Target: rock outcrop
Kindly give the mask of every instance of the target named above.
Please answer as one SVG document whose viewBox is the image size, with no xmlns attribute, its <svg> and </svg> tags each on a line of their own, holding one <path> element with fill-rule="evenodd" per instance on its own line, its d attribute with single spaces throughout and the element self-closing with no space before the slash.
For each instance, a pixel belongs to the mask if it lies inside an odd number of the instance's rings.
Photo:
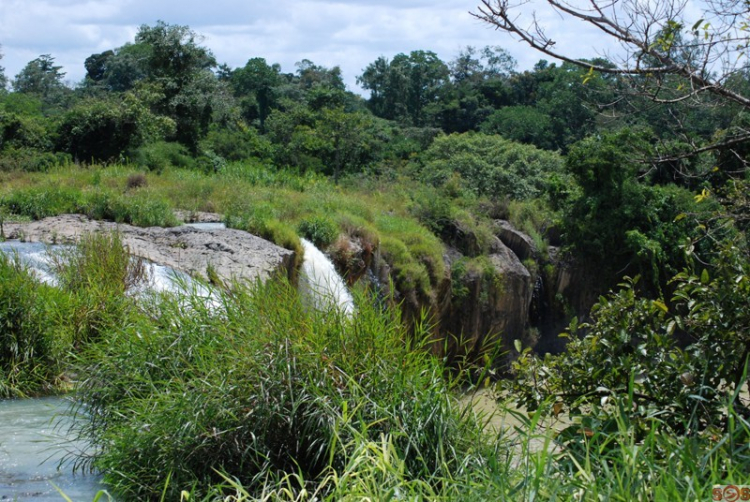
<svg viewBox="0 0 750 502">
<path fill-rule="evenodd" d="M 222 279 L 265 279 L 276 273 L 281 273 L 289 277 L 293 276 L 293 252 L 244 231 L 230 229 L 216 230 L 200 230 L 185 226 L 169 228 L 153 227 L 143 228 L 110 222 L 93 220 L 81 215 L 62 215 L 28 223 L 5 223 L 6 238 L 60 244 L 76 242 L 82 235 L 95 232 L 119 232 L 124 243 L 132 254 L 193 275 L 205 276 L 209 264 Z"/>
<path fill-rule="evenodd" d="M 495 220 L 494 225 L 494 229 L 497 236 L 507 247 L 511 249 L 518 258 L 523 261 L 528 259 L 537 257 L 538 251 L 532 238 L 526 234 L 518 230 L 509 222 L 505 220 Z"/>
<path fill-rule="evenodd" d="M 453 334 L 454 338 L 449 348 L 453 355 L 476 360 L 487 348 L 499 345 L 504 351 L 513 348 L 513 340 L 524 338 L 533 290 L 533 278 L 518 257 L 496 237 L 492 244 L 490 254 L 467 261 L 454 255 L 450 260 L 452 268 L 453 293 L 449 308 L 441 313 L 441 326 L 445 332 Z"/>
</svg>

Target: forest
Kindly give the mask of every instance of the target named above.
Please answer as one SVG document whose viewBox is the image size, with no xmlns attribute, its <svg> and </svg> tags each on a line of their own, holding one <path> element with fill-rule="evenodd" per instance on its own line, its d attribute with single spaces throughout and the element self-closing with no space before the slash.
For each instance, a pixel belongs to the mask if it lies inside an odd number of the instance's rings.
<svg viewBox="0 0 750 502">
<path fill-rule="evenodd" d="M 346 88 L 341 70 L 302 59 L 291 74 L 254 53 L 241 68 L 220 64 L 191 27 L 161 22 L 140 27 L 133 41 L 86 58 L 84 80 L 70 86 L 52 54 L 39 55 L 13 77 L 0 70 L 0 241 L 6 226 L 69 213 L 142 227 L 179 225 L 175 214 L 219 213 L 227 227 L 248 231 L 295 253 L 295 271 L 254 284 L 206 274 L 197 278 L 222 297 L 220 314 L 196 294 L 181 299 L 164 293 L 139 302 L 127 290 L 143 271 L 116 234 L 83 236 L 77 246 L 53 259 L 60 283 L 54 287 L 40 281 L 13 254 L 0 254 L 0 398 L 66 394 L 88 450 L 72 455 L 64 468 L 101 473 L 111 500 L 549 500 L 705 500 L 750 479 L 750 415 L 747 373 L 750 356 L 750 253 L 747 240 L 750 83 L 746 4 L 707 2 L 715 9 L 694 25 L 669 12 L 654 12 L 646 29 L 622 34 L 607 17 L 566 10 L 566 14 L 599 23 L 633 48 L 623 60 L 585 59 L 555 52 L 552 41 L 517 23 L 508 2 L 486 0 L 474 15 L 492 27 L 516 34 L 545 58 L 523 72 L 502 46 L 465 47 L 447 62 L 428 49 L 379 57 L 355 77 L 365 97 Z M 355 314 L 306 307 L 296 288 L 303 251 L 299 238 L 306 238 L 328 254 L 355 297 Z M 471 405 L 478 396 L 493 404 L 491 413 Z"/>
</svg>

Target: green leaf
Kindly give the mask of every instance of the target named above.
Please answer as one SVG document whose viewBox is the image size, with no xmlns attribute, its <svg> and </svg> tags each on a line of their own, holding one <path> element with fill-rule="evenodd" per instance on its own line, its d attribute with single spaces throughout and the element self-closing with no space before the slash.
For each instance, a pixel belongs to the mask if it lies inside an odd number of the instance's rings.
<svg viewBox="0 0 750 502">
<path fill-rule="evenodd" d="M 701 274 L 701 283 L 704 284 L 704 285 L 709 283 L 710 281 L 708 270 L 704 268 Z"/>
<path fill-rule="evenodd" d="M 653 305 L 657 307 L 661 310 L 666 313 L 668 313 L 668 308 L 666 305 L 666 304 L 659 300 L 653 300 Z"/>
<path fill-rule="evenodd" d="M 521 340 L 517 339 L 515 339 L 514 342 L 514 346 L 518 353 L 519 351 L 519 354 L 522 350 L 522 344 Z"/>
</svg>

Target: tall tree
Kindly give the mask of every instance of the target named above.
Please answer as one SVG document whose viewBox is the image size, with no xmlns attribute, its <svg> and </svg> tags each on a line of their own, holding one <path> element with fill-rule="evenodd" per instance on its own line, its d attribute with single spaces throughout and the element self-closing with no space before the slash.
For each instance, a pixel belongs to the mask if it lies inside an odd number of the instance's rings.
<svg viewBox="0 0 750 502">
<path fill-rule="evenodd" d="M 16 76 L 12 83 L 14 91 L 26 94 L 30 94 L 40 98 L 47 104 L 58 104 L 68 90 L 69 90 L 62 81 L 66 73 L 61 71 L 62 67 L 55 64 L 54 57 L 48 54 L 42 55 L 28 63 Z"/>
<path fill-rule="evenodd" d="M 244 67 L 237 69 L 231 73 L 230 81 L 236 96 L 240 97 L 242 101 L 243 115 L 250 121 L 258 119 L 261 131 L 265 131 L 265 121 L 276 101 L 274 89 L 283 83 L 280 74 L 280 64 L 268 65 L 264 58 L 257 57 L 248 60 Z"/>
<path fill-rule="evenodd" d="M 449 80 L 449 68 L 434 52 L 419 50 L 408 54 L 397 54 L 390 63 L 383 56 L 368 66 L 357 80 L 362 87 L 371 91 L 370 107 L 373 112 L 384 118 L 390 119 L 417 126 L 430 125 L 436 110 L 430 110 L 430 106 L 439 102 L 441 89 Z"/>
</svg>

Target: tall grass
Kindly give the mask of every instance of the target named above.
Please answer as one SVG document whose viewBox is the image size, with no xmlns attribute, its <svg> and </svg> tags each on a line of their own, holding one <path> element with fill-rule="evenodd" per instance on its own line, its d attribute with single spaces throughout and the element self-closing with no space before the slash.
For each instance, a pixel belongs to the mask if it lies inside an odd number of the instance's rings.
<svg viewBox="0 0 750 502">
<path fill-rule="evenodd" d="M 22 263 L 17 255 L 13 256 L 0 253 L 0 398 L 28 396 L 51 392 L 61 384 L 62 368 L 62 355 L 66 348 L 65 336 L 55 328 L 58 314 L 66 310 L 66 299 L 53 288 L 41 283 Z"/>
<path fill-rule="evenodd" d="M 403 476 L 414 481 L 448 477 L 461 468 L 465 452 L 477 444 L 480 427 L 469 415 L 461 416 L 451 397 L 440 362 L 419 347 L 411 347 L 396 313 L 381 312 L 364 301 L 352 319 L 333 311 L 321 312 L 304 308 L 295 290 L 284 282 L 272 281 L 264 285 L 234 285 L 224 298 L 220 316 L 205 306 L 203 298 L 161 298 L 140 320 L 113 330 L 106 343 L 92 345 L 77 372 L 88 377 L 79 386 L 77 398 L 89 419 L 80 431 L 92 444 L 91 466 L 102 471 L 108 484 L 128 499 L 158 499 L 169 473 L 168 499 L 177 499 L 183 489 L 201 496 L 224 488 L 226 480 L 219 473 L 234 479 L 253 496 L 261 495 L 272 479 L 285 479 L 293 492 L 316 491 L 328 495 L 331 475 L 345 472 L 357 458 L 384 440 L 400 463 Z"/>
<path fill-rule="evenodd" d="M 59 286 L 70 299 L 70 313 L 66 325 L 71 330 L 74 347 L 80 348 L 89 343 L 106 337 L 113 326 L 117 326 L 124 322 L 135 307 L 134 298 L 127 293 L 139 284 L 147 280 L 148 276 L 143 260 L 131 257 L 127 247 L 123 245 L 120 233 L 96 233 L 83 235 L 76 246 L 64 249 L 53 255 L 53 262 Z"/>
</svg>

